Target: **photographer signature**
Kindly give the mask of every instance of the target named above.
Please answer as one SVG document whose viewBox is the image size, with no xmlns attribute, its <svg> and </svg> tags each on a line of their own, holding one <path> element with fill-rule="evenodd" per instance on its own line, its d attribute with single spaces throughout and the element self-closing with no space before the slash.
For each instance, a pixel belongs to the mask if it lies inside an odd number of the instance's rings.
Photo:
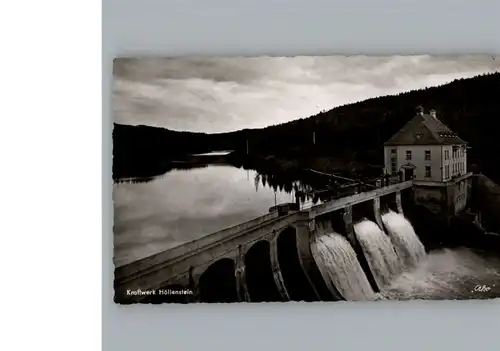
<svg viewBox="0 0 500 351">
<path fill-rule="evenodd" d="M 476 285 L 473 290 L 472 292 L 487 292 L 491 291 L 492 288 L 496 286 L 494 285 L 490 285 L 492 286 L 486 285 Z"/>
</svg>

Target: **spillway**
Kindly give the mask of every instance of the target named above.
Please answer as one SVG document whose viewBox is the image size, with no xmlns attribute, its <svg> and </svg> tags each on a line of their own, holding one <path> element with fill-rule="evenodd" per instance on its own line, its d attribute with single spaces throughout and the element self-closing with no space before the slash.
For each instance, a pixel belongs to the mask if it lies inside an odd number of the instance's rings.
<svg viewBox="0 0 500 351">
<path fill-rule="evenodd" d="M 368 220 L 364 220 L 354 225 L 354 230 L 375 280 L 379 288 L 381 288 L 389 284 L 393 278 L 401 273 L 403 269 L 403 265 L 396 252 L 389 236 L 385 234 L 375 222 Z"/>
<path fill-rule="evenodd" d="M 382 216 L 382 221 L 386 229 L 393 244 L 397 254 L 404 264 L 406 270 L 416 267 L 418 263 L 426 257 L 426 254 L 424 246 L 416 234 L 410 222 L 401 214 L 390 211 Z"/>
<path fill-rule="evenodd" d="M 329 280 L 346 300 L 357 301 L 374 299 L 374 293 L 366 276 L 358 260 L 354 250 L 346 238 L 336 232 L 332 232 L 327 234 L 317 235 L 312 243 L 311 248 L 313 256 L 323 275 L 325 280 Z"/>
<path fill-rule="evenodd" d="M 334 231 L 329 223 L 319 223 L 311 245 L 311 250 L 315 261 L 323 277 L 328 284 L 333 284 L 339 293 L 348 301 L 372 300 L 445 299 L 485 298 L 499 296 L 500 292 L 500 261 L 498 257 L 486 256 L 481 252 L 463 248 L 439 250 L 427 253 L 409 220 L 399 213 L 390 211 L 382 215 L 382 221 L 384 228 L 380 228 L 375 222 L 365 219 L 353 225 L 355 236 L 377 285 L 381 290 L 379 294 L 374 292 L 353 248 L 347 239 Z"/>
</svg>

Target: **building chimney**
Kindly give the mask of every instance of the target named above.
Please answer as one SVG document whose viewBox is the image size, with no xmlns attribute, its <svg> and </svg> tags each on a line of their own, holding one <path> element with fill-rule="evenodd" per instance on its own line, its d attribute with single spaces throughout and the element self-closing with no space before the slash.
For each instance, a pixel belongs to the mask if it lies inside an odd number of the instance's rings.
<svg viewBox="0 0 500 351">
<path fill-rule="evenodd" d="M 416 107 L 416 114 L 419 115 L 423 115 L 424 111 L 424 108 L 420 105 Z"/>
<path fill-rule="evenodd" d="M 429 111 L 429 113 L 431 117 L 436 118 L 436 110 L 432 109 Z"/>
</svg>

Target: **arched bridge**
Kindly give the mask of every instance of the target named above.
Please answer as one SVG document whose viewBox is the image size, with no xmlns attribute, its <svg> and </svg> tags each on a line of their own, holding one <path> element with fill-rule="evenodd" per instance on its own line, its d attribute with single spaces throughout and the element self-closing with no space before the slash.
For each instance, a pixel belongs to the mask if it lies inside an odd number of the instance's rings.
<svg viewBox="0 0 500 351">
<path fill-rule="evenodd" d="M 311 235 L 316 229 L 318 222 L 337 213 L 341 214 L 341 223 L 348 238 L 352 239 L 353 234 L 352 223 L 357 211 L 381 224 L 380 213 L 380 206 L 390 206 L 402 213 L 401 192 L 412 187 L 412 180 L 379 188 L 321 204 L 306 210 L 282 212 L 276 211 L 246 222 L 206 236 L 202 238 L 117 268 L 115 272 L 115 301 L 121 303 L 144 302 L 180 302 L 199 301 L 203 302 L 272 301 L 304 300 L 309 301 L 343 299 L 333 286 L 327 286 L 312 257 L 310 246 Z"/>
</svg>

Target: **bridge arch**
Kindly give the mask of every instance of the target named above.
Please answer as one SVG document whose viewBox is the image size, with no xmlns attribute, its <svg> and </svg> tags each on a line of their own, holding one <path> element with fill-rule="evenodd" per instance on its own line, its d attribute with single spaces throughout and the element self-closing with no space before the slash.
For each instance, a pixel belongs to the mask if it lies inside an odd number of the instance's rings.
<svg viewBox="0 0 500 351">
<path fill-rule="evenodd" d="M 236 285 L 235 264 L 234 260 L 229 258 L 223 258 L 211 264 L 200 277 L 199 282 L 199 286 L 200 302 L 216 302 L 221 303 L 236 302 L 238 301 L 238 297 Z"/>
<path fill-rule="evenodd" d="M 294 227 L 289 226 L 277 234 L 277 256 L 279 268 L 280 268 L 285 286 L 291 300 L 298 301 L 313 301 L 317 300 L 316 294 L 310 283 L 310 282 L 305 273 L 299 257 L 299 252 L 297 244 L 297 231 Z"/>
<path fill-rule="evenodd" d="M 271 247 L 270 243 L 266 240 L 260 240 L 251 246 L 244 256 L 246 275 L 246 283 L 250 300 L 252 302 L 284 301 L 275 282 L 272 269 L 270 253 Z"/>
</svg>

